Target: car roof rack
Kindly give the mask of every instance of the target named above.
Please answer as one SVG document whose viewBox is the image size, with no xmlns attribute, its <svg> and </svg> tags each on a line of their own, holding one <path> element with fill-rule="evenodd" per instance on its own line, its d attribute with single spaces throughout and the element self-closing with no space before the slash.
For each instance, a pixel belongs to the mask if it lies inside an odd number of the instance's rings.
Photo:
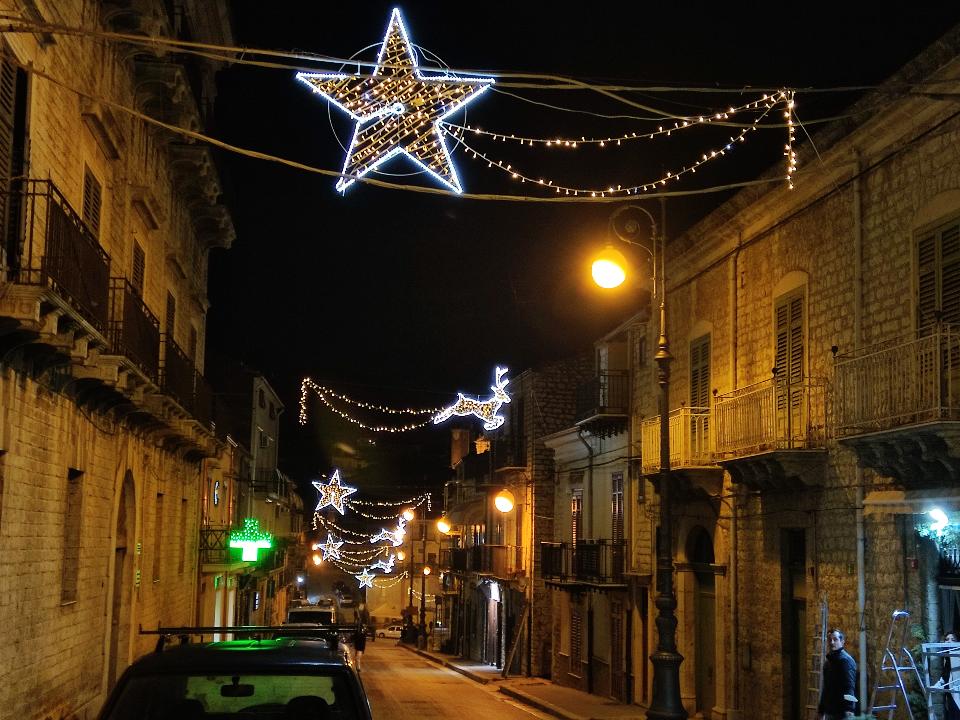
<svg viewBox="0 0 960 720">
<path fill-rule="evenodd" d="M 190 636 L 200 636 L 200 643 L 205 635 L 224 634 L 251 636 L 257 639 L 284 637 L 317 638 L 326 640 L 334 650 L 341 633 L 353 632 L 357 631 L 358 624 L 297 623 L 292 625 L 248 626 L 194 626 L 158 627 L 154 629 L 146 629 L 139 625 L 139 634 L 144 635 L 159 635 L 154 651 L 161 652 L 170 639 L 177 637 L 182 645 L 189 644 Z"/>
</svg>

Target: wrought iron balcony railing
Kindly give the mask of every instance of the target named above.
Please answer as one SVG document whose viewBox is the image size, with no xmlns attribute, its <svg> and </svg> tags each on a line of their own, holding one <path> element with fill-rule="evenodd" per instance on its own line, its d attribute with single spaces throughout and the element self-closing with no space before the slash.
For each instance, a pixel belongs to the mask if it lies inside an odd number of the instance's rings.
<svg viewBox="0 0 960 720">
<path fill-rule="evenodd" d="M 20 284 L 50 287 L 99 332 L 106 334 L 109 321 L 110 259 L 83 221 L 52 182 L 48 180 L 22 179 L 11 181 L 9 186 L 1 189 L 7 210 L 6 236 L 9 240 L 6 257 L 10 279 Z"/>
<path fill-rule="evenodd" d="M 813 378 L 805 378 L 792 384 L 778 378 L 772 378 L 716 397 L 713 412 L 716 436 L 715 452 L 718 458 L 729 458 L 773 450 L 806 450 L 824 447 L 826 436 L 826 383 Z"/>
<path fill-rule="evenodd" d="M 522 571 L 522 547 L 509 545 L 481 545 L 481 572 L 489 573 L 500 578 L 508 578 Z"/>
<path fill-rule="evenodd" d="M 541 572 L 544 578 L 568 582 L 575 582 L 593 584 L 622 584 L 624 580 L 626 553 L 626 543 L 622 540 L 593 539 L 577 541 L 573 546 L 567 543 L 541 542 Z"/>
<path fill-rule="evenodd" d="M 577 422 L 604 415 L 626 416 L 630 414 L 629 374 L 627 370 L 603 372 L 577 388 L 576 397 L 576 418 Z"/>
<path fill-rule="evenodd" d="M 162 338 L 163 354 L 163 361 L 161 367 L 161 388 L 172 397 L 185 409 L 192 412 L 194 391 L 195 371 L 192 363 L 169 334 L 163 334 Z"/>
<path fill-rule="evenodd" d="M 908 425 L 941 420 L 960 420 L 960 331 L 947 325 L 941 325 L 919 337 L 914 335 L 903 337 L 853 353 L 837 356 L 835 363 L 834 404 L 834 428 L 840 438 Z"/>
<path fill-rule="evenodd" d="M 203 375 L 198 372 L 195 374 L 194 387 L 193 406 L 191 410 L 195 418 L 206 428 L 212 428 L 213 422 L 213 392 L 209 383 Z"/>
<path fill-rule="evenodd" d="M 155 382 L 159 379 L 160 337 L 159 322 L 130 284 L 125 278 L 110 278 L 110 313 L 109 336 L 112 352 L 127 357 Z"/>
<path fill-rule="evenodd" d="M 673 469 L 706 466 L 713 464 L 712 441 L 710 430 L 710 408 L 682 407 L 669 412 L 669 429 L 670 465 Z M 649 474 L 656 472 L 660 465 L 660 415 L 643 420 L 641 427 L 641 441 L 642 473 Z"/>
<path fill-rule="evenodd" d="M 224 564 L 230 562 L 229 534 L 231 530 L 230 526 L 218 526 L 204 525 L 200 531 L 200 563 L 205 564 Z"/>
</svg>

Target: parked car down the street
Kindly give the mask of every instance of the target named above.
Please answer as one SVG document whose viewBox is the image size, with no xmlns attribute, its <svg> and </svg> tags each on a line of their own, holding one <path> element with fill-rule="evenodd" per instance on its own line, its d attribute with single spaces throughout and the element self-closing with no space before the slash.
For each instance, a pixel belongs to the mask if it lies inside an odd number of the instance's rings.
<svg viewBox="0 0 960 720">
<path fill-rule="evenodd" d="M 398 624 L 394 624 L 382 628 L 377 631 L 377 638 L 400 638 L 402 634 L 402 625 Z"/>
</svg>

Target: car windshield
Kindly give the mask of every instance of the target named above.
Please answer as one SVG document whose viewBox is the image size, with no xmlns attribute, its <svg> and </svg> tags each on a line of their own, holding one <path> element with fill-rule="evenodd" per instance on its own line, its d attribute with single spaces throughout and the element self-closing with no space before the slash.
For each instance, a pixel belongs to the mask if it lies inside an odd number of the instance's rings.
<svg viewBox="0 0 960 720">
<path fill-rule="evenodd" d="M 105 720 L 187 720 L 241 718 L 248 720 L 259 718 L 312 720 L 332 718 L 346 720 L 361 717 L 345 673 L 334 671 L 324 675 L 276 674 L 231 675 L 227 674 L 168 674 L 133 677 L 126 682 L 116 704 Z"/>
</svg>

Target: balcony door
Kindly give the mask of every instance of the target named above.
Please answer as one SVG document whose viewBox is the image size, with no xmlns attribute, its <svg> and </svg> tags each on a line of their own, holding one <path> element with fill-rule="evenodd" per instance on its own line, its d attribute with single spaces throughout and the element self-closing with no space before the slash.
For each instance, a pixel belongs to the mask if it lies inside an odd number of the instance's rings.
<svg viewBox="0 0 960 720">
<path fill-rule="evenodd" d="M 775 395 L 776 399 L 775 426 L 772 437 L 785 439 L 791 447 L 794 440 L 802 441 L 806 434 L 806 418 L 803 387 L 805 371 L 805 289 L 801 288 L 777 299 L 775 306 Z"/>
<path fill-rule="evenodd" d="M 708 411 L 711 406 L 710 370 L 710 352 L 711 348 L 710 335 L 706 334 L 693 341 L 690 345 L 690 405 L 694 415 L 690 418 L 691 436 L 690 459 L 696 464 L 704 463 L 708 448 L 709 426 L 709 414 L 705 417 L 695 409 L 702 408 Z"/>
</svg>

